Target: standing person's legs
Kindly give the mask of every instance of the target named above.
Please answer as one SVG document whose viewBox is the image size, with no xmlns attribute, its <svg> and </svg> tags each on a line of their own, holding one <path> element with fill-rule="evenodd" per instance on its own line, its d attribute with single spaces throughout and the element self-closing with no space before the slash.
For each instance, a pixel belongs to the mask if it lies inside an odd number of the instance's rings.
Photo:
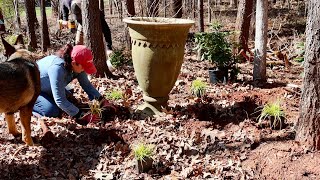
<svg viewBox="0 0 320 180">
<path fill-rule="evenodd" d="M 56 104 L 53 98 L 54 97 L 52 97 L 45 93 L 41 92 L 35 103 L 33 110 L 33 112 L 38 114 L 42 116 L 51 117 L 57 117 L 61 116 L 60 109 Z"/>
<path fill-rule="evenodd" d="M 84 42 L 83 37 L 82 26 L 79 22 L 77 25 L 76 39 L 75 42 L 76 45 L 83 45 L 84 44 L 83 40 Z"/>
</svg>

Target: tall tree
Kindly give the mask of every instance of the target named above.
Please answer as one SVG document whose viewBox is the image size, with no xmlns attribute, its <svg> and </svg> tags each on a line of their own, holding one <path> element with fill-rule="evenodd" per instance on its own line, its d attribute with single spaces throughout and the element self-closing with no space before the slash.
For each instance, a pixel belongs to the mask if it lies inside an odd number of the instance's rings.
<svg viewBox="0 0 320 180">
<path fill-rule="evenodd" d="M 239 33 L 238 37 L 238 41 L 240 45 L 238 52 L 242 49 L 243 51 L 244 49 L 244 53 L 249 52 L 248 43 L 249 36 L 250 30 L 250 25 L 253 7 L 253 4 L 254 0 L 240 0 L 239 3 L 237 15 L 236 24 L 236 28 L 235 28 Z"/>
<path fill-rule="evenodd" d="M 231 8 L 236 7 L 238 2 L 236 1 L 238 0 L 230 0 L 230 4 L 229 7 Z"/>
<path fill-rule="evenodd" d="M 19 10 L 19 4 L 18 0 L 14 0 L 13 2 L 14 4 L 15 18 L 15 27 L 19 32 L 21 27 L 21 22 Z"/>
<path fill-rule="evenodd" d="M 105 75 L 109 77 L 113 77 L 113 74 L 110 72 L 106 63 L 106 54 L 104 49 L 105 47 L 104 46 L 102 34 L 102 30 L 100 18 L 100 14 L 95 12 L 99 12 L 99 3 L 98 1 L 88 0 L 82 0 L 82 21 L 84 35 L 85 45 L 91 49 L 93 54 L 94 60 L 94 64 L 96 65 L 97 71 L 96 77 L 104 77 Z"/>
<path fill-rule="evenodd" d="M 200 32 L 204 32 L 204 13 L 203 4 L 203 0 L 198 0 L 198 11 L 199 9 L 198 14 L 198 21 L 199 23 L 198 27 Z"/>
<path fill-rule="evenodd" d="M 210 24 L 212 20 L 212 15 L 211 4 L 211 0 L 208 0 L 207 4 L 208 2 L 208 23 Z"/>
<path fill-rule="evenodd" d="M 37 48 L 37 44 L 35 32 L 35 26 L 37 19 L 36 21 L 35 10 L 35 4 L 34 0 L 25 0 L 25 9 L 26 13 L 27 27 L 27 34 L 29 41 L 28 45 L 32 47 L 33 48 Z"/>
<path fill-rule="evenodd" d="M 104 0 L 99 0 L 99 8 L 102 13 L 103 13 L 103 17 L 105 17 L 104 3 Z"/>
<path fill-rule="evenodd" d="M 126 4 L 129 18 L 130 17 L 135 16 L 135 11 L 134 0 L 126 0 Z"/>
<path fill-rule="evenodd" d="M 181 18 L 182 16 L 182 0 L 172 0 L 173 13 L 173 17 L 176 18 Z"/>
<path fill-rule="evenodd" d="M 48 29 L 47 18 L 46 13 L 45 0 L 39 0 L 41 15 L 41 30 L 40 35 L 41 33 L 41 45 L 42 51 L 47 51 L 47 47 L 50 46 L 49 32 Z"/>
<path fill-rule="evenodd" d="M 113 0 L 109 0 L 109 14 L 112 15 L 113 15 Z"/>
<path fill-rule="evenodd" d="M 147 16 L 154 17 L 158 17 L 159 13 L 159 0 L 147 0 L 147 8 L 148 6 Z"/>
<path fill-rule="evenodd" d="M 320 115 L 319 117 L 320 99 L 319 95 L 320 93 L 320 64 L 318 63 L 320 60 L 319 54 L 320 48 L 320 33 L 319 35 L 320 27 L 320 0 L 309 0 L 309 1 L 306 31 L 306 50 L 304 66 L 304 72 L 303 86 L 301 98 L 300 103 L 300 113 L 296 127 L 296 139 L 309 148 L 312 149 L 320 150 Z"/>
<path fill-rule="evenodd" d="M 52 15 L 54 18 L 60 17 L 59 16 L 59 0 L 51 0 L 50 3 L 51 1 Z"/>
<path fill-rule="evenodd" d="M 268 18 L 268 1 L 264 0 L 257 0 L 256 3 L 256 20 L 255 41 L 255 47 L 253 76 L 254 84 L 257 86 L 263 85 L 266 81 L 266 52 L 267 38 Z"/>
</svg>

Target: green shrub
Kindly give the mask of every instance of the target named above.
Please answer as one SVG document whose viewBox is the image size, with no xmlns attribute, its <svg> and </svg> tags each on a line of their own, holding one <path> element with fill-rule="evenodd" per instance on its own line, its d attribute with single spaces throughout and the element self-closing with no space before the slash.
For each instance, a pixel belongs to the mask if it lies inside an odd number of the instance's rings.
<svg viewBox="0 0 320 180">
<path fill-rule="evenodd" d="M 112 54 L 110 56 L 110 61 L 113 67 L 114 66 L 115 68 L 119 67 L 124 64 L 126 60 L 124 54 L 123 55 L 123 50 L 114 50 Z"/>
<path fill-rule="evenodd" d="M 213 23 L 211 26 L 211 32 L 206 32 L 196 33 L 195 36 L 195 43 L 198 45 L 194 48 L 202 53 L 201 54 L 201 60 L 207 60 L 214 65 L 219 68 L 222 69 L 226 67 L 230 67 L 234 64 L 236 59 L 233 56 L 232 51 L 232 47 L 231 43 L 228 42 L 227 38 L 230 34 L 230 32 L 227 32 L 221 31 L 222 26 L 218 23 Z"/>
</svg>

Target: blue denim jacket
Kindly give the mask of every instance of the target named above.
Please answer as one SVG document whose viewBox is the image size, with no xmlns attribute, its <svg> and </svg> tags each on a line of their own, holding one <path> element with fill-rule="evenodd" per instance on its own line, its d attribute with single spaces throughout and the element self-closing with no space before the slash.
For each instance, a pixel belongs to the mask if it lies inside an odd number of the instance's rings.
<svg viewBox="0 0 320 180">
<path fill-rule="evenodd" d="M 67 100 L 65 87 L 74 79 L 76 78 L 85 92 L 87 93 L 90 100 L 100 97 L 101 95 L 93 86 L 90 82 L 85 72 L 79 73 L 68 72 L 64 66 L 64 60 L 54 55 L 52 55 L 43 58 L 37 62 L 40 71 L 41 87 L 41 91 L 53 97 L 56 104 L 60 108 L 64 111 L 71 116 L 76 115 L 80 110 L 73 104 Z"/>
</svg>

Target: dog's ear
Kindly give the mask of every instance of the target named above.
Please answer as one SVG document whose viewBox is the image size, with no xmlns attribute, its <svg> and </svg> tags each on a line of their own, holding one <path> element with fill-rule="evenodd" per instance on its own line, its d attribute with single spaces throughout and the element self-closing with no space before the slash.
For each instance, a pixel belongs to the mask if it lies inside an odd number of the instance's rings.
<svg viewBox="0 0 320 180">
<path fill-rule="evenodd" d="M 5 50 L 4 55 L 5 56 L 8 58 L 9 57 L 14 53 L 16 52 L 16 49 L 5 40 L 1 34 L 1 36 L 2 42 L 4 46 Z"/>
<path fill-rule="evenodd" d="M 14 45 L 24 45 L 24 42 L 22 34 L 19 34 L 16 39 L 16 43 L 15 41 Z"/>
</svg>

